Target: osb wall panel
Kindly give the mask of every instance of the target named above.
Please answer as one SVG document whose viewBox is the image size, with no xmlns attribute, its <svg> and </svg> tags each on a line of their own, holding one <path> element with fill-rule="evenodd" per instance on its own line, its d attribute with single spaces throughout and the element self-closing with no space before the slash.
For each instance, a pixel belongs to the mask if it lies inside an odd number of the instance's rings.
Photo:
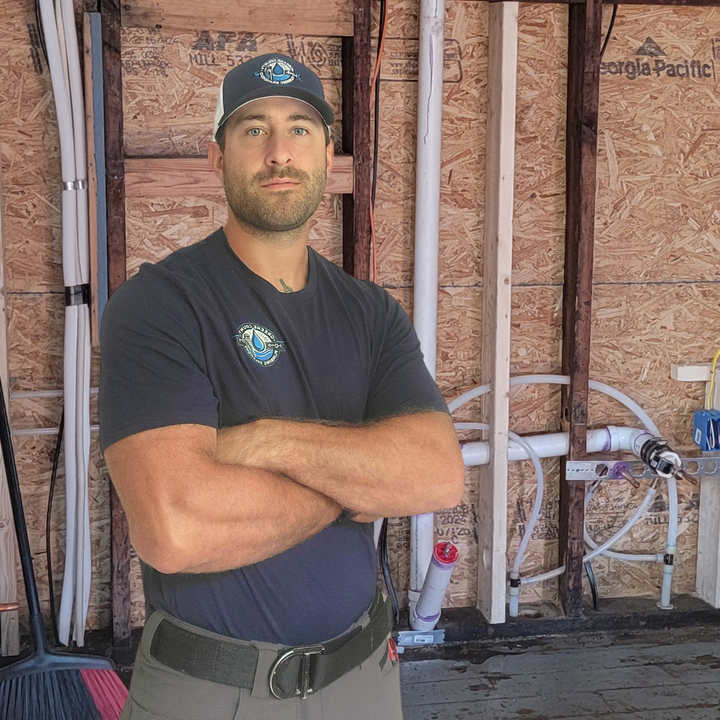
<svg viewBox="0 0 720 720">
<path fill-rule="evenodd" d="M 0 10 L 3 32 L 0 41 L 4 61 L 0 70 L 0 130 L 2 134 L 3 212 L 7 291 L 43 292 L 62 289 L 59 228 L 60 198 L 61 191 L 57 127 L 48 70 L 41 70 L 41 57 L 33 3 L 26 0 L 1 0 Z"/>
<path fill-rule="evenodd" d="M 707 322 L 720 311 L 719 273 L 710 253 L 717 244 L 718 220 L 715 197 L 718 154 L 708 142 L 719 99 L 714 52 L 720 32 L 720 18 L 714 9 L 621 8 L 601 71 L 595 274 L 591 376 L 630 394 L 652 416 L 662 433 L 677 449 L 691 451 L 692 410 L 703 406 L 703 387 L 670 380 L 670 364 L 709 361 L 720 338 Z M 566 9 L 525 5 L 521 6 L 518 93 L 516 194 L 512 361 L 513 373 L 560 371 L 560 311 L 564 233 L 564 152 Z M 657 595 L 662 570 L 657 566 L 600 559 L 593 562 L 602 596 Z M 544 508 L 523 568 L 530 575 L 557 564 L 558 465 L 544 460 L 548 484 Z M 592 535 L 603 540 L 620 528 L 639 503 L 644 493 L 619 482 L 603 489 L 589 507 L 588 524 Z M 694 587 L 697 533 L 697 486 L 679 483 L 680 530 L 674 592 L 691 592 Z M 558 431 L 559 392 L 516 390 L 511 397 L 512 425 L 525 431 Z M 535 483 L 532 467 L 527 463 L 511 467 L 509 494 L 509 553 L 511 562 L 533 506 Z M 619 548 L 662 552 L 667 526 L 667 494 L 662 484 L 649 511 Z M 615 402 L 592 393 L 589 414 L 594 424 L 638 424 L 631 414 Z M 555 582 L 526 588 L 522 599 L 546 604 L 557 601 Z"/>
<path fill-rule="evenodd" d="M 448 3 L 445 23 L 440 236 L 440 285 L 469 285 L 479 283 L 482 272 L 481 262 L 484 191 L 485 123 L 485 99 L 487 75 L 487 7 L 485 3 L 460 1 Z M 378 282 L 394 287 L 412 285 L 415 205 L 414 201 L 417 109 L 417 19 L 410 14 L 409 2 L 389 6 L 388 34 L 381 74 L 379 161 L 376 207 L 376 223 L 378 239 Z"/>
<path fill-rule="evenodd" d="M 127 156 L 159 156 L 204 155 L 211 140 L 216 103 L 222 78 L 234 66 L 252 57 L 271 52 L 280 52 L 295 58 L 312 68 L 321 77 L 326 97 L 340 121 L 341 38 L 334 38 L 255 33 L 240 31 L 211 31 L 199 26 L 194 30 L 122 28 L 122 45 L 124 128 L 125 151 Z M 332 128 L 335 136 L 340 137 L 340 122 Z"/>
<path fill-rule="evenodd" d="M 709 320 L 718 312 L 717 225 L 717 114 L 716 48 L 720 47 L 720 20 L 715 9 L 637 9 L 621 7 L 602 75 L 592 374 L 638 399 L 678 449 L 690 449 L 691 411 L 702 404 L 702 386 L 677 384 L 669 379 L 670 363 L 708 360 L 719 339 Z M 48 73 L 40 67 L 32 4 L 24 0 L 0 0 L 5 62 L 0 70 L 0 123 L 12 390 L 60 388 L 62 331 L 58 144 Z M 560 303 L 563 254 L 566 9 L 523 4 L 520 16 L 512 354 L 512 373 L 560 371 Z M 453 0 L 447 5 L 445 45 L 438 382 L 448 399 L 479 382 L 480 350 L 487 5 L 469 0 Z M 241 29 L 226 32 L 122 30 L 127 155 L 199 155 L 207 149 L 220 79 L 226 70 L 249 55 L 276 50 L 291 54 L 320 72 L 330 103 L 339 111 L 340 82 L 339 41 L 331 38 L 250 34 Z M 417 3 L 391 3 L 381 83 L 381 126 L 377 208 L 379 279 L 411 313 L 417 75 Z M 149 199 L 128 202 L 128 273 L 208 234 L 224 221 L 223 198 Z M 477 472 L 468 470 L 464 500 L 455 508 L 437 515 L 437 536 L 458 542 L 462 556 L 446 600 L 449 606 L 475 603 Z M 109 524 L 106 473 L 94 441 L 91 485 L 94 561 L 90 627 L 107 626 L 109 619 Z M 18 437 L 18 455 L 35 553 L 44 549 L 44 514 L 54 442 L 53 436 Z M 557 562 L 558 462 L 545 461 L 548 491 L 524 571 L 542 571 Z M 559 392 L 544 387 L 512 390 L 512 426 L 523 433 L 558 430 Z M 655 595 L 659 587 L 660 568 L 600 560 L 594 563 L 602 595 Z M 589 508 L 590 533 L 602 539 L 619 527 L 641 499 L 641 492 L 620 483 L 603 488 Z M 676 591 L 685 593 L 693 588 L 697 522 L 697 487 L 679 483 L 681 516 Z M 529 463 L 511 467 L 509 494 L 509 552 L 512 559 L 532 507 L 535 479 Z M 313 230 L 312 245 L 336 263 L 341 259 L 340 198 L 325 198 Z M 661 486 L 653 507 L 621 547 L 661 551 L 667 522 L 666 490 Z M 14 400 L 11 407 L 14 427 L 57 426 L 59 400 Z M 409 521 L 395 518 L 391 524 L 391 562 L 398 587 L 405 592 L 408 572 Z M 594 423 L 634 424 L 632 417 L 615 403 L 592 395 L 590 411 Z M 52 533 L 57 588 L 62 580 L 63 480 L 59 478 Z M 554 582 L 525 591 L 523 601 L 548 605 L 557 601 Z M 143 612 L 137 561 L 133 562 L 133 625 L 141 624 Z M 478 419 L 479 405 L 471 402 L 456 419 Z M 47 609 L 46 569 L 38 562 L 41 596 Z"/>
<path fill-rule="evenodd" d="M 164 198 L 126 200 L 127 271 L 129 276 L 135 273 L 142 263 L 158 261 L 180 247 L 185 247 L 201 240 L 225 223 L 227 219 L 227 208 L 224 198 L 186 198 L 180 199 Z M 310 246 L 335 263 L 342 264 L 342 208 L 340 196 L 325 195 L 311 222 Z"/>
<path fill-rule="evenodd" d="M 715 259 L 719 244 L 717 197 L 720 186 L 720 156 L 715 142 L 720 84 L 715 65 L 720 58 L 720 9 L 702 8 L 670 10 L 621 8 L 601 72 L 601 135 L 599 159 L 597 282 L 684 281 L 718 280 L 718 265 Z"/>
</svg>

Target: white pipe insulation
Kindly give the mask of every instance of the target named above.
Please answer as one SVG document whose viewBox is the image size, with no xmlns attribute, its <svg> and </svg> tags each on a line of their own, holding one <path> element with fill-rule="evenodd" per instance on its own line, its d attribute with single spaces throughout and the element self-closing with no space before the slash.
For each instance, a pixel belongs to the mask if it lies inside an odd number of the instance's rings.
<svg viewBox="0 0 720 720">
<path fill-rule="evenodd" d="M 421 346 L 426 366 L 434 379 L 436 370 L 439 228 L 441 159 L 443 62 L 444 48 L 444 0 L 421 0 L 420 9 L 416 181 L 413 321 Z M 417 603 L 434 550 L 434 515 L 429 513 L 411 517 L 410 570 L 409 598 L 411 611 Z"/>
</svg>

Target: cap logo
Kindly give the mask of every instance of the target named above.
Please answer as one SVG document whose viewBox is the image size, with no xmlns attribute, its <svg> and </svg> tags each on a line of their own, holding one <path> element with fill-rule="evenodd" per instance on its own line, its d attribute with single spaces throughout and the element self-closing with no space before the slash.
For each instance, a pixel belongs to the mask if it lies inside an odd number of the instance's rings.
<svg viewBox="0 0 720 720">
<path fill-rule="evenodd" d="M 277 58 L 269 60 L 263 64 L 259 72 L 255 72 L 255 77 L 259 77 L 267 83 L 278 85 L 285 85 L 290 83 L 297 79 L 301 81 L 300 76 L 296 74 L 294 68 L 286 61 Z"/>
</svg>

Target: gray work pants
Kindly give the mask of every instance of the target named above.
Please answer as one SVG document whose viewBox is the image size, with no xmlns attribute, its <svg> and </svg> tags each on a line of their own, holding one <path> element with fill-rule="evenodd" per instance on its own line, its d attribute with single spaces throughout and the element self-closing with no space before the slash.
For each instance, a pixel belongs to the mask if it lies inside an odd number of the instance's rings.
<svg viewBox="0 0 720 720">
<path fill-rule="evenodd" d="M 134 668 L 128 699 L 120 720 L 402 720 L 399 677 L 399 662 L 388 659 L 388 643 L 384 643 L 364 662 L 330 685 L 305 699 L 295 698 L 280 700 L 270 694 L 265 669 L 269 669 L 282 646 L 269 643 L 252 642 L 261 651 L 255 685 L 252 689 L 238 688 L 190 677 L 162 664 L 148 653 L 153 635 L 161 620 L 169 616 L 156 610 L 150 617 L 144 629 Z M 367 624 L 369 618 L 366 612 L 350 629 Z M 174 620 L 186 628 L 192 627 Z M 198 627 L 195 632 L 204 633 Z"/>
</svg>

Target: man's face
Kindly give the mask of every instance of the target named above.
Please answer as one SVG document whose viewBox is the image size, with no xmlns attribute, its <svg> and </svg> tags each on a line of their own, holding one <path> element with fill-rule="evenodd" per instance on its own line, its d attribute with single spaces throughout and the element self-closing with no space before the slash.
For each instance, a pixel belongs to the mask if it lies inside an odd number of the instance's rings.
<svg viewBox="0 0 720 720">
<path fill-rule="evenodd" d="M 327 146 L 321 117 L 310 105 L 291 98 L 264 98 L 249 103 L 238 110 L 229 118 L 225 131 L 225 149 L 223 153 L 223 181 L 229 207 L 241 224 L 266 234 L 292 231 L 305 225 L 319 205 L 332 161 L 332 145 Z"/>
</svg>

